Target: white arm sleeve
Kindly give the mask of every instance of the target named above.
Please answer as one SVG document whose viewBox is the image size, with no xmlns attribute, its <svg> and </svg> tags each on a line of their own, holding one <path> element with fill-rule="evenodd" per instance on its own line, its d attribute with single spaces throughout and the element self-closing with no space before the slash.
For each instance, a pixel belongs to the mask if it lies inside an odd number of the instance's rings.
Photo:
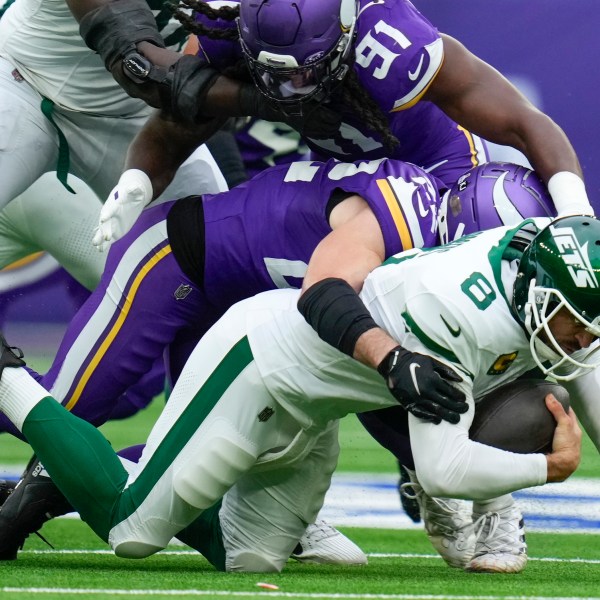
<svg viewBox="0 0 600 600">
<path fill-rule="evenodd" d="M 600 366 L 591 372 L 574 380 L 560 383 L 566 388 L 570 395 L 570 403 L 586 432 L 600 453 Z"/>
<path fill-rule="evenodd" d="M 470 405 L 469 411 L 461 417 L 461 421 L 456 425 L 443 421 L 438 426 L 409 415 L 409 425 L 411 445 L 418 479 L 426 493 L 435 497 L 465 498 L 475 500 L 486 500 L 520 489 L 546 483 L 547 473 L 547 463 L 544 454 L 517 454 L 501 450 L 469 440 L 468 431 L 474 415 L 472 398 L 468 398 Z"/>
</svg>

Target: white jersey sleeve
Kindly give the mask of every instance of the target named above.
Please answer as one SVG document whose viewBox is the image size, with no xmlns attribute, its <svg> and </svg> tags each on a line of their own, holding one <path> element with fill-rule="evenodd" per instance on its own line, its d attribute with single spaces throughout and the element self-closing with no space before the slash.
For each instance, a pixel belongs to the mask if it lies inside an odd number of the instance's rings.
<svg viewBox="0 0 600 600">
<path fill-rule="evenodd" d="M 0 55 L 17 68 L 21 76 L 41 94 L 67 110 L 117 117 L 150 114 L 151 110 L 142 100 L 128 96 L 106 69 L 100 56 L 87 47 L 79 33 L 79 26 L 64 0 L 15 0 L 0 19 Z M 180 40 L 170 29 L 172 23 L 167 23 L 161 30 L 162 37 Z"/>
</svg>

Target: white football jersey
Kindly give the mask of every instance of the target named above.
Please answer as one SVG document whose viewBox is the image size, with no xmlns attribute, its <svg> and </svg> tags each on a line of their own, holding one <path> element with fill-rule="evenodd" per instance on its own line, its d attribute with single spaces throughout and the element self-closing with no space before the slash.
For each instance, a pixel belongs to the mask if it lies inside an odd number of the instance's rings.
<svg viewBox="0 0 600 600">
<path fill-rule="evenodd" d="M 512 296 L 520 252 L 509 244 L 518 236 L 531 237 L 531 233 L 544 227 L 550 219 L 529 220 L 527 229 L 504 227 L 467 236 L 445 246 L 412 251 L 392 258 L 371 273 L 365 282 L 361 296 L 376 321 L 396 339 L 403 337 L 407 328 L 408 334 L 403 345 L 412 350 L 430 355 L 459 368 L 472 381 L 475 399 L 534 368 L 536 364 L 531 354 L 528 337 L 512 309 Z"/>
<path fill-rule="evenodd" d="M 100 56 L 87 47 L 79 33 L 79 26 L 64 0 L 15 0 L 0 19 L 0 55 L 13 64 L 24 79 L 43 95 L 65 109 L 107 116 L 118 116 L 139 115 L 142 110 L 149 114 L 151 109 L 141 100 L 129 97 L 106 69 Z M 172 41 L 175 50 L 179 50 L 185 35 L 172 31 L 174 22 L 165 17 L 157 21 L 165 23 L 160 34 Z M 153 10 L 155 15 L 165 12 L 157 1 L 157 10 Z"/>
<path fill-rule="evenodd" d="M 413 250 L 399 254 L 371 273 L 365 282 L 361 296 L 376 322 L 387 331 L 403 346 L 410 350 L 430 355 L 450 365 L 473 383 L 473 396 L 478 397 L 535 367 L 526 334 L 511 312 L 512 285 L 516 274 L 516 262 L 507 260 L 509 243 L 520 232 L 519 228 L 506 227 L 469 236 L 440 248 Z M 394 400 L 377 372 L 348 357 L 322 341 L 294 308 L 299 293 L 280 291 L 280 302 L 270 309 L 248 312 L 248 335 L 258 367 L 270 392 L 307 426 L 312 422 L 340 418 L 350 412 L 359 412 L 394 405 Z M 548 220 L 536 219 L 537 226 L 543 227 Z"/>
</svg>

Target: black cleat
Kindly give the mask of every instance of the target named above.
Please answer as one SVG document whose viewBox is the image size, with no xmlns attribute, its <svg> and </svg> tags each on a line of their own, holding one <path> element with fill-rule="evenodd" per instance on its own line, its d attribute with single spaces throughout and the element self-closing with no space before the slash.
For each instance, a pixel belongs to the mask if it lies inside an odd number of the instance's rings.
<svg viewBox="0 0 600 600">
<path fill-rule="evenodd" d="M 415 523 L 421 522 L 420 507 L 417 498 L 414 496 L 405 494 L 403 490 L 403 485 L 411 482 L 410 476 L 404 467 L 398 462 L 399 467 L 400 477 L 398 485 L 398 489 L 400 497 L 401 504 L 404 511 L 411 520 Z"/>
<path fill-rule="evenodd" d="M 4 480 L 0 480 L 0 508 L 4 504 L 9 495 L 11 494 L 14 489 L 16 485 L 16 481 Z"/>
<path fill-rule="evenodd" d="M 0 334 L 0 378 L 5 367 L 21 367 L 25 366 L 25 361 L 23 361 L 23 352 L 19 349 L 15 347 L 10 347 L 1 333 Z"/>
<path fill-rule="evenodd" d="M 10 492 L 0 510 L 0 560 L 16 560 L 18 552 L 23 546 L 26 539 L 30 534 L 35 533 L 44 541 L 48 543 L 38 532 L 45 522 L 53 518 L 72 511 L 72 507 L 44 470 L 38 459 L 34 456 L 30 461 L 23 475 L 14 489 Z"/>
</svg>

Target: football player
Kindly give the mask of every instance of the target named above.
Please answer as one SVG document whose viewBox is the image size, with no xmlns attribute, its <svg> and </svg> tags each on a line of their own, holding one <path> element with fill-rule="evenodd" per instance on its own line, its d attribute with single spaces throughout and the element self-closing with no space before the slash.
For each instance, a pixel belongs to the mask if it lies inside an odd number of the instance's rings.
<svg viewBox="0 0 600 600">
<path fill-rule="evenodd" d="M 323 239 L 332 244 L 347 230 L 355 239 L 339 248 L 340 255 L 359 255 L 352 268 L 356 286 L 376 263 L 402 250 L 439 245 L 439 241 L 509 222 L 520 221 L 523 215 L 550 215 L 553 209 L 547 191 L 533 172 L 517 165 L 490 163 L 469 171 L 447 192 L 440 181 L 412 164 L 385 159 L 352 163 L 306 161 L 269 169 L 246 183 L 220 195 L 188 198 L 159 205 L 144 212 L 130 233 L 111 246 L 101 284 L 69 325 L 52 367 L 39 381 L 67 408 L 96 426 L 108 420 L 119 397 L 147 371 L 169 346 L 173 380 L 177 377 L 199 337 L 235 302 L 270 288 L 300 287 L 312 252 Z M 26 534 L 35 530 L 58 510 L 39 501 L 44 494 L 39 477 L 28 493 L 28 484 L 38 465 L 31 464 L 17 493 L 0 510 L 0 556 L 14 557 Z M 21 511 L 23 494 L 36 494 L 39 519 Z M 458 418 L 451 407 L 428 407 L 429 417 Z M 6 429 L 20 435 L 4 417 L 0 418 Z M 397 458 L 413 461 L 409 454 Z"/>
<path fill-rule="evenodd" d="M 577 393 L 576 377 L 594 371 L 600 324 L 600 223 L 591 217 L 566 217 L 558 220 L 530 219 L 517 226 L 498 228 L 465 237 L 437 249 L 412 249 L 396 255 L 369 273 L 358 295 L 354 286 L 337 277 L 322 278 L 318 248 L 307 274 L 305 291 L 273 290 L 238 303 L 204 336 L 192 353 L 167 405 L 151 432 L 138 466 L 129 472 L 100 432 L 62 407 L 26 371 L 21 357 L 2 340 L 0 360 L 0 408 L 26 437 L 62 491 L 89 525 L 120 557 L 143 558 L 163 549 L 175 535 L 204 554 L 218 570 L 266 572 L 281 571 L 306 525 L 320 510 L 338 457 L 337 428 L 339 419 L 350 413 L 393 406 L 417 407 L 423 418 L 407 415 L 419 480 L 429 495 L 472 497 L 481 508 L 482 549 L 502 526 L 495 512 L 487 514 L 486 502 L 515 490 L 567 478 L 579 464 L 581 435 L 574 412 L 566 412 L 551 394 L 545 400 L 557 423 L 551 454 L 514 454 L 469 440 L 468 433 L 475 409 L 474 398 L 537 367 Z M 450 404 L 461 413 L 457 421 L 437 423 L 431 407 Z M 510 356 L 509 367 L 499 373 L 490 371 L 501 356 Z M 468 569 L 480 570 L 477 552 Z M 597 401 L 597 386 L 589 396 Z"/>
<path fill-rule="evenodd" d="M 376 2 L 369 0 L 324 0 L 317 2 L 284 0 L 249 2 L 189 2 L 175 13 L 188 29 L 200 34 L 201 55 L 167 58 L 165 69 L 154 64 L 169 52 L 143 40 L 148 28 L 137 31 L 119 25 L 120 16 L 114 6 L 129 7 L 129 15 L 140 0 L 123 0 L 96 8 L 82 18 L 82 31 L 89 44 L 96 48 L 131 93 L 145 97 L 167 113 L 168 136 L 161 135 L 161 115 L 147 125 L 152 133 L 142 138 L 129 165 L 148 173 L 156 195 L 176 164 L 170 160 L 184 144 L 193 144 L 189 129 L 181 128 L 185 138 L 178 141 L 172 120 L 196 124 L 209 122 L 210 117 L 251 115 L 295 125 L 317 156 L 351 160 L 391 157 L 416 163 L 451 186 L 463 171 L 486 160 L 485 146 L 478 136 L 522 151 L 548 187 L 559 214 L 592 214 L 576 155 L 564 132 L 549 117 L 538 110 L 501 75 L 450 36 L 441 33 L 407 0 Z M 140 211 L 117 210 L 128 201 L 125 189 L 106 203 L 100 220 L 114 222 L 100 227 L 105 240 L 114 239 L 129 228 Z M 187 6 L 215 21 L 212 29 L 187 14 Z M 217 50 L 206 42 L 214 32 L 220 38 Z M 81 10 L 89 0 L 69 0 Z M 160 157 L 160 173 L 156 169 L 156 157 Z M 172 154 L 164 145 L 174 145 Z"/>
</svg>

